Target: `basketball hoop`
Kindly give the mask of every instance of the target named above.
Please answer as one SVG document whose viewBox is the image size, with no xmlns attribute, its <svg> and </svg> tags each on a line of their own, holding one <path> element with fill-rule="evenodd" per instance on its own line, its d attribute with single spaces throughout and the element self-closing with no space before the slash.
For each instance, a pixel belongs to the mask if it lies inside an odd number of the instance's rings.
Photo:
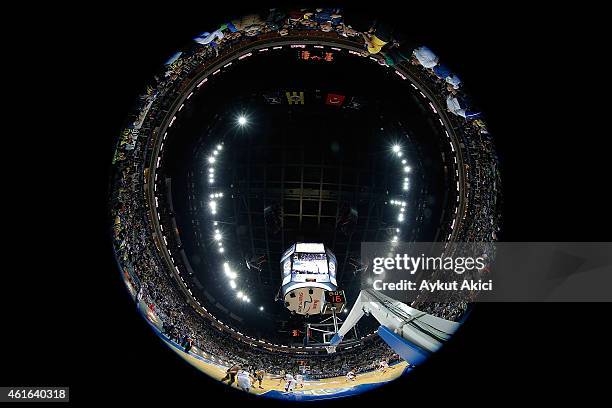
<svg viewBox="0 0 612 408">
<path fill-rule="evenodd" d="M 325 348 L 328 354 L 331 354 L 336 352 L 336 346 L 332 345 L 326 345 Z"/>
</svg>

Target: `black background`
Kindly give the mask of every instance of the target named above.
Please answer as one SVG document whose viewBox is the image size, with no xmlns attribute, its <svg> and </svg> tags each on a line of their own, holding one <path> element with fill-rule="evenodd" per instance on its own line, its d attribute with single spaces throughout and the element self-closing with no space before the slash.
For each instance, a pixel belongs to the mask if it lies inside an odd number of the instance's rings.
<svg viewBox="0 0 612 408">
<path fill-rule="evenodd" d="M 112 256 L 107 219 L 108 171 L 114 142 L 132 104 L 156 69 L 177 49 L 196 34 L 255 7 L 219 2 L 214 10 L 210 4 L 196 7 L 171 3 L 163 6 L 150 4 L 134 7 L 102 5 L 28 10 L 25 41 L 4 51 L 16 73 L 6 77 L 6 87 L 18 88 L 5 115 L 4 196 L 7 206 L 3 231 L 5 249 L 2 279 L 0 385 L 70 385 L 73 403 L 118 402 L 147 404 L 169 400 L 177 404 L 231 404 L 243 401 L 276 405 L 277 401 L 257 400 L 218 384 L 180 360 L 155 337 L 137 313 L 121 281 Z M 600 27 L 593 17 L 597 12 L 555 8 L 537 11 L 532 4 L 466 9 L 465 4 L 434 5 L 429 9 L 400 7 L 381 0 L 353 9 L 397 22 L 405 32 L 433 48 L 452 69 L 460 74 L 478 105 L 484 109 L 502 160 L 505 203 L 504 241 L 609 241 L 608 155 L 604 143 L 609 134 L 592 95 L 605 81 L 606 73 L 593 68 L 604 49 L 593 48 Z M 339 406 L 360 401 L 411 404 L 530 402 L 537 396 L 546 400 L 601 395 L 610 358 L 609 343 L 603 330 L 610 321 L 609 304 L 489 304 L 480 306 L 449 344 L 406 379 L 355 398 L 333 402 Z M 579 28 L 579 22 L 588 23 L 590 31 Z"/>
</svg>

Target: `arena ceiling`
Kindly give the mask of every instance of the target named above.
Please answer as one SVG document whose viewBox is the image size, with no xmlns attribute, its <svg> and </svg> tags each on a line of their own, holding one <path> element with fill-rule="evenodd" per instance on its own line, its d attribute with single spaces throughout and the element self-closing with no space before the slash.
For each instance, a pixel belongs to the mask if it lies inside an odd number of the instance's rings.
<svg viewBox="0 0 612 408">
<path fill-rule="evenodd" d="M 291 335 L 293 329 L 303 329 L 304 318 L 291 315 L 275 298 L 280 286 L 280 256 L 293 242 L 323 242 L 335 253 L 338 260 L 339 288 L 346 290 L 349 306 L 359 291 L 361 241 L 415 240 L 432 241 L 438 238 L 438 229 L 456 198 L 448 193 L 454 181 L 449 143 L 443 140 L 443 129 L 425 99 L 392 71 L 364 58 L 328 48 L 324 50 L 285 47 L 223 68 L 222 75 L 212 76 L 203 89 L 183 104 L 180 120 L 175 122 L 163 152 L 163 166 L 157 171 L 158 183 L 166 209 L 161 211 L 167 227 L 178 232 L 177 247 L 183 251 L 189 285 L 196 298 L 227 323 L 252 336 L 284 344 L 303 341 Z M 249 296 L 249 303 L 237 299 L 223 272 L 216 230 L 223 236 L 223 255 L 238 273 L 240 287 Z M 390 202 L 399 196 L 407 204 L 406 220 L 399 223 L 397 211 Z M 365 334 L 377 326 L 364 320 L 359 327 L 360 334 Z M 211 170 L 209 159 L 215 151 L 214 188 L 210 186 Z M 214 217 L 216 225 L 211 225 L 211 199 L 219 203 Z M 395 146 L 401 146 L 405 163 L 397 162 Z M 401 188 L 409 175 L 409 189 Z M 212 196 L 223 193 L 223 201 Z"/>
</svg>

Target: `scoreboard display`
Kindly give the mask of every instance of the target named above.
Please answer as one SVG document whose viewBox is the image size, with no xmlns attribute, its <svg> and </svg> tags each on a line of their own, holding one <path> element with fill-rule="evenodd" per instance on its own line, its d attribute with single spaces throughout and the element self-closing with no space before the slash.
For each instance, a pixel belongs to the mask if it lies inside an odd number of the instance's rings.
<svg viewBox="0 0 612 408">
<path fill-rule="evenodd" d="M 328 314 L 332 314 L 332 308 L 335 308 L 336 313 L 341 312 L 344 308 L 346 301 L 345 292 L 342 290 L 337 290 L 333 291 L 326 291 L 325 296 L 325 302 L 324 309 L 323 313 Z"/>
<path fill-rule="evenodd" d="M 306 282 L 325 283 L 325 287 L 319 286 L 326 290 L 335 290 L 337 285 L 336 280 L 336 258 L 332 252 L 321 243 L 298 243 L 291 246 L 283 255 L 281 259 L 281 267 L 283 280 L 282 285 L 290 283 Z"/>
<path fill-rule="evenodd" d="M 326 301 L 327 303 L 340 304 L 344 304 L 345 302 L 345 295 L 343 290 L 340 290 L 336 291 L 327 291 L 326 294 Z"/>
<path fill-rule="evenodd" d="M 303 50 L 299 52 L 299 58 L 303 60 L 310 61 L 319 61 L 332 62 L 334 59 L 334 53 L 332 52 L 320 50 Z"/>
<path fill-rule="evenodd" d="M 305 315 L 313 315 L 322 314 L 324 306 L 327 302 L 325 296 L 327 292 L 337 292 L 336 269 L 336 257 L 323 243 L 309 242 L 299 242 L 294 244 L 284 252 L 280 262 L 282 279 L 280 294 L 286 308 L 295 313 Z"/>
</svg>

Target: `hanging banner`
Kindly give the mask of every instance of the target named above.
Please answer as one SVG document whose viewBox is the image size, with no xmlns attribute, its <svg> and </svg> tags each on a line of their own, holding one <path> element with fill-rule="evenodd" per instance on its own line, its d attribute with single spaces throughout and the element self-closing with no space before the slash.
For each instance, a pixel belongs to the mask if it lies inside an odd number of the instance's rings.
<svg viewBox="0 0 612 408">
<path fill-rule="evenodd" d="M 286 94 L 288 102 L 289 105 L 296 104 L 300 104 L 304 105 L 304 92 L 302 91 L 299 92 L 295 91 L 291 92 L 287 91 Z"/>
</svg>

